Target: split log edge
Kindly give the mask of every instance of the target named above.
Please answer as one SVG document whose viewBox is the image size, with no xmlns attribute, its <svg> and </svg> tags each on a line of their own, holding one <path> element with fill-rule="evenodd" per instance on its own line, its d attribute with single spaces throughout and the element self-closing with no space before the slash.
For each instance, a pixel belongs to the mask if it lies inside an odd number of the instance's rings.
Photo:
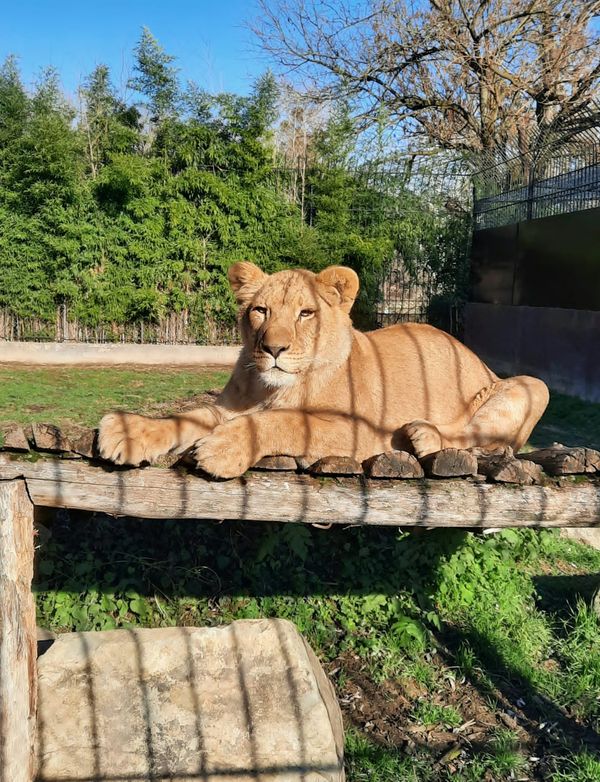
<svg viewBox="0 0 600 782">
<path fill-rule="evenodd" d="M 146 518 L 159 518 L 268 521 L 340 524 L 478 528 L 495 527 L 600 527 L 600 478 L 594 477 L 526 486 L 491 484 L 468 479 L 386 481 L 357 477 L 315 478 L 309 475 L 282 472 L 252 473 L 232 481 L 214 481 L 181 471 L 157 468 L 126 469 L 93 465 L 86 462 L 47 458 L 34 462 L 13 460 L 0 455 L 0 480 L 24 478 L 33 503 L 40 506 L 77 509 Z"/>
</svg>

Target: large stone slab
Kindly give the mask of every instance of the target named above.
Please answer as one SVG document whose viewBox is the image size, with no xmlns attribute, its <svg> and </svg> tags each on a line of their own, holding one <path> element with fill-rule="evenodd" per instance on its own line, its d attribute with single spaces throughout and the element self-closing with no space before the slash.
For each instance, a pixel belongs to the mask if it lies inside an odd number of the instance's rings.
<svg viewBox="0 0 600 782">
<path fill-rule="evenodd" d="M 590 546 L 600 551 L 600 528 L 589 527 L 591 528 L 582 527 L 584 528 L 565 528 L 561 530 L 561 536 L 572 539 Z"/>
<path fill-rule="evenodd" d="M 343 782 L 343 724 L 333 688 L 311 650 L 292 624 L 283 620 L 243 620 L 221 628 L 182 628 L 123 630 L 62 635 L 38 661 L 39 685 L 38 735 L 39 780 L 69 782 L 97 781 L 124 782 L 152 780 L 219 782 Z"/>
</svg>

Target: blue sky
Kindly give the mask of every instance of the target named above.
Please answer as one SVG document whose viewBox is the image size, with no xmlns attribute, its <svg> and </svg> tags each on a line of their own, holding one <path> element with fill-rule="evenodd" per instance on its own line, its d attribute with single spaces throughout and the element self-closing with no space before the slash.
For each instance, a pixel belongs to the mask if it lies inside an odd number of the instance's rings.
<svg viewBox="0 0 600 782">
<path fill-rule="evenodd" d="M 22 0 L 3 3 L 0 31 L 0 61 L 10 54 L 17 54 L 25 83 L 30 85 L 44 66 L 52 65 L 58 69 L 66 95 L 74 96 L 78 84 L 97 64 L 103 62 L 110 66 L 116 87 L 122 87 L 131 73 L 132 53 L 143 25 L 147 26 L 167 51 L 176 56 L 183 79 L 192 79 L 210 91 L 247 92 L 254 78 L 266 69 L 267 63 L 257 50 L 250 33 L 244 26 L 244 21 L 257 17 L 258 11 L 255 0 L 119 0 Z"/>
</svg>

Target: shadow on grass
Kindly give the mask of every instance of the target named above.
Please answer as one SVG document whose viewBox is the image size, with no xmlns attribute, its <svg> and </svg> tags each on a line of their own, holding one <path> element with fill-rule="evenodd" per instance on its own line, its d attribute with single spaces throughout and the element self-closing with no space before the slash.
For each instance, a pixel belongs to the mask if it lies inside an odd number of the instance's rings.
<svg viewBox="0 0 600 782">
<path fill-rule="evenodd" d="M 529 439 L 529 444 L 536 448 L 546 447 L 555 441 L 570 446 L 584 446 L 600 449 L 600 405 L 583 401 L 577 398 L 552 391 L 547 409 L 535 428 Z"/>
<path fill-rule="evenodd" d="M 535 576 L 533 580 L 538 598 L 537 602 L 540 609 L 560 620 L 567 620 L 573 607 L 579 599 L 590 605 L 600 589 L 600 573 L 596 574 L 574 575 L 543 575 Z"/>
<path fill-rule="evenodd" d="M 131 610 L 115 622 L 150 626 L 163 623 L 165 617 L 153 612 L 152 605 L 162 600 L 170 623 L 182 625 L 208 625 L 261 616 L 277 616 L 292 619 L 318 651 L 336 649 L 343 634 L 350 632 L 336 613 L 342 601 L 349 597 L 410 595 L 417 619 L 435 609 L 434 597 L 442 566 L 464 545 L 468 531 L 439 530 L 404 536 L 389 528 L 357 528 L 318 530 L 301 525 L 242 522 L 209 522 L 114 519 L 99 515 L 58 512 L 55 519 L 46 519 L 50 535 L 42 542 L 35 586 L 39 593 L 40 617 L 43 623 L 45 595 L 54 590 L 73 596 L 75 603 L 87 593 L 88 605 L 104 596 L 111 600 L 117 595 L 149 597 L 147 610 Z M 485 676 L 492 680 L 499 710 L 519 716 L 520 723 L 542 748 L 583 747 L 600 758 L 600 737 L 596 731 L 572 717 L 507 664 L 502 652 L 466 623 L 466 627 L 444 626 L 434 632 L 445 665 L 456 667 L 465 644 L 475 650 Z M 598 578 L 539 576 L 535 581 L 541 596 L 540 608 L 554 613 L 564 610 L 566 593 L 573 603 L 578 594 L 588 599 Z M 376 615 L 359 612 L 355 618 L 356 634 L 366 639 L 384 631 Z M 98 614 L 90 609 L 89 615 L 70 616 L 66 608 L 62 621 L 64 628 L 97 629 Z M 489 684 L 473 675 L 470 682 L 486 698 L 490 697 Z M 320 609 L 317 598 L 333 598 L 333 610 L 328 614 Z M 405 601 L 403 611 L 410 612 L 410 601 Z"/>
</svg>

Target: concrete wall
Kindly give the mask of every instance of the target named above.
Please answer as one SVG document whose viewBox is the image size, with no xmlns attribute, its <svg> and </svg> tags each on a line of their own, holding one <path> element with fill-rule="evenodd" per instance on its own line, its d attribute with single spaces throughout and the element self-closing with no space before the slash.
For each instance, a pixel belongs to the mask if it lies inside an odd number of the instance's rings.
<svg viewBox="0 0 600 782">
<path fill-rule="evenodd" d="M 206 346 L 184 345 L 55 343 L 17 342 L 0 341 L 0 363 L 15 363 L 41 365 L 179 365 L 232 366 L 238 358 L 240 348 L 235 346 Z"/>
<path fill-rule="evenodd" d="M 600 402 L 600 311 L 538 307 L 469 303 L 464 312 L 464 342 L 473 350 L 496 372 L 503 375 L 529 374 L 542 378 L 552 389 L 589 401 Z"/>
</svg>

